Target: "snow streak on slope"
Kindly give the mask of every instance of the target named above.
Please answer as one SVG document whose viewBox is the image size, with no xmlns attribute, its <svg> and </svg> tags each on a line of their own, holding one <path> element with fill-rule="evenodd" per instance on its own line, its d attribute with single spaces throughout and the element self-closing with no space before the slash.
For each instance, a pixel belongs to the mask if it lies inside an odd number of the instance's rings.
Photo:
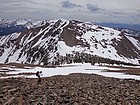
<svg viewBox="0 0 140 105">
<path fill-rule="evenodd" d="M 134 38 L 130 36 L 126 36 L 133 44 L 139 51 L 140 49 L 140 42 Z"/>
</svg>

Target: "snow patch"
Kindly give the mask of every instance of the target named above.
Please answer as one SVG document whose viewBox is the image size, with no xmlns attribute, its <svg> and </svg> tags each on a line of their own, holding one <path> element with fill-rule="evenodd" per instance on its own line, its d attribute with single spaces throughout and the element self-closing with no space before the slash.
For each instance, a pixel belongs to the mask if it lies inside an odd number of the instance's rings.
<svg viewBox="0 0 140 105">
<path fill-rule="evenodd" d="M 41 77 L 48 77 L 58 75 L 67 75 L 71 73 L 82 73 L 95 74 L 102 75 L 106 77 L 111 77 L 125 79 L 133 79 L 140 80 L 140 76 L 131 75 L 127 75 L 123 73 L 109 72 L 105 72 L 103 71 L 107 69 L 109 70 L 113 70 L 117 68 L 104 67 L 100 66 L 94 66 L 88 63 L 80 64 L 82 63 L 78 63 L 76 64 L 70 64 L 60 65 L 63 67 L 49 68 L 44 68 L 38 67 L 26 69 L 21 69 L 15 68 L 14 70 L 16 71 L 8 72 L 8 74 L 12 74 L 27 73 L 36 73 L 37 71 L 41 71 L 43 72 L 43 76 Z M 38 78 L 34 75 L 30 75 L 32 76 L 25 76 L 23 77 L 34 78 Z M 9 76 L 12 77 L 22 77 L 23 75 L 21 76 Z M 0 77 L 3 78 L 5 77 Z M 8 78 L 7 76 L 6 78 Z"/>
</svg>

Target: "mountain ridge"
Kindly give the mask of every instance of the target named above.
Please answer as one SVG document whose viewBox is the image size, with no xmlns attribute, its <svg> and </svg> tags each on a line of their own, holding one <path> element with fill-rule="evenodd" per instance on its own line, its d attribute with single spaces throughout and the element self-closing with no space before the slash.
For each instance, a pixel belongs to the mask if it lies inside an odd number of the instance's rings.
<svg viewBox="0 0 140 105">
<path fill-rule="evenodd" d="M 4 19 L 0 19 L 0 36 L 11 34 L 16 32 L 20 32 L 24 30 L 29 29 L 36 26 L 37 25 L 41 22 L 43 21 L 38 21 L 30 19 L 20 19 L 10 20 Z"/>
<path fill-rule="evenodd" d="M 121 30 L 122 29 L 126 29 L 134 31 L 138 33 L 140 32 L 140 25 L 138 24 L 131 24 L 117 23 L 110 23 L 108 22 L 104 23 L 106 22 L 102 23 L 97 22 L 96 24 L 108 27 L 119 29 Z"/>
<path fill-rule="evenodd" d="M 99 59 L 98 57 L 124 62 L 135 64 L 139 64 L 140 56 L 140 43 L 138 39 L 125 33 L 111 28 L 105 27 L 100 26 L 89 23 L 85 23 L 78 21 L 74 20 L 70 20 L 60 19 L 58 20 L 52 20 L 44 21 L 37 26 L 19 33 L 14 33 L 7 36 L 4 36 L 0 37 L 1 44 L 0 45 L 0 49 L 1 51 L 0 56 L 1 62 L 6 62 L 4 63 L 13 62 L 29 63 L 42 64 L 47 64 L 45 65 L 52 64 L 50 65 L 55 64 L 57 63 L 55 62 L 68 63 L 73 62 L 77 59 L 81 59 L 81 61 L 93 62 L 93 61 L 96 55 L 97 59 Z M 86 61 L 85 58 L 89 58 Z"/>
</svg>

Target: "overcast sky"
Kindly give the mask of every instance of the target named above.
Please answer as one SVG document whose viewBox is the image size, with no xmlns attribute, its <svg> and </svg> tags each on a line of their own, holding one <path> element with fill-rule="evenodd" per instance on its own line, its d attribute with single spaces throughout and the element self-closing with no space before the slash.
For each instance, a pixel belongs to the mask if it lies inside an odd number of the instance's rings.
<svg viewBox="0 0 140 105">
<path fill-rule="evenodd" d="M 135 23 L 140 24 L 140 0 L 0 0 L 0 18 L 13 19 L 19 19 L 17 18 L 25 19 L 29 19 L 41 20 L 58 19 L 62 18 L 67 19 L 75 19 L 83 21 L 105 22 L 110 22 L 129 23 Z"/>
</svg>

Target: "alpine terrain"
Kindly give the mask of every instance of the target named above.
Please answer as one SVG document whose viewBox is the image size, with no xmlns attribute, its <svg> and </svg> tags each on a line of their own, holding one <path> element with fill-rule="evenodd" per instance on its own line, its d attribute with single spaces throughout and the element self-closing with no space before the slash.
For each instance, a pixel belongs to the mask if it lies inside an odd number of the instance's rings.
<svg viewBox="0 0 140 105">
<path fill-rule="evenodd" d="M 82 22 L 74 20 L 69 20 L 62 19 L 58 20 L 52 20 L 44 21 L 34 27 L 32 27 L 23 31 L 14 33 L 4 36 L 0 36 L 0 62 L 3 63 L 15 62 L 24 63 L 40 64 L 49 65 L 57 65 L 65 63 L 80 62 L 89 62 L 93 64 L 97 62 L 100 63 L 106 63 L 115 64 L 113 63 L 122 64 L 120 63 L 127 64 L 140 64 L 140 36 L 135 36 L 124 31 L 119 31 L 112 28 L 105 27 L 93 24 L 86 22 Z"/>
<path fill-rule="evenodd" d="M 0 36 L 5 35 L 11 34 L 15 32 L 19 32 L 24 30 L 29 29 L 40 23 L 42 21 L 37 21 L 30 19 L 20 19 L 10 20 L 4 19 L 0 19 Z"/>
</svg>

